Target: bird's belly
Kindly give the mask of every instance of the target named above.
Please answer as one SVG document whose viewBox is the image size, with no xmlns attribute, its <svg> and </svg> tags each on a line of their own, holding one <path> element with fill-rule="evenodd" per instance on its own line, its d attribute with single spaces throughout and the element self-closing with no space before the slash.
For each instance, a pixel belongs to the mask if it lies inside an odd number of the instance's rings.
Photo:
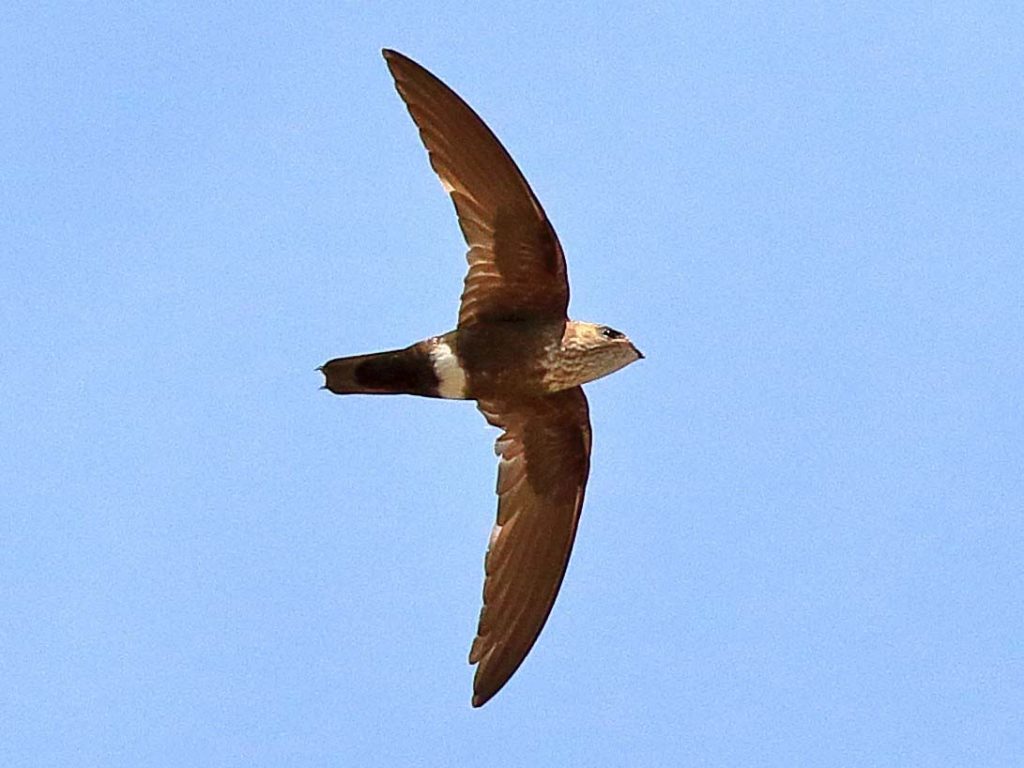
<svg viewBox="0 0 1024 768">
<path fill-rule="evenodd" d="M 561 340 L 561 328 L 516 323 L 459 329 L 457 344 L 458 354 L 466 374 L 468 394 L 472 397 L 525 396 L 548 394 L 558 388 L 549 384 L 549 373 L 556 362 Z"/>
<path fill-rule="evenodd" d="M 476 370 L 468 378 L 470 392 L 474 397 L 501 396 L 534 396 L 546 394 L 554 390 L 546 384 L 543 371 L 519 364 L 506 365 L 499 361 L 495 365 Z"/>
</svg>

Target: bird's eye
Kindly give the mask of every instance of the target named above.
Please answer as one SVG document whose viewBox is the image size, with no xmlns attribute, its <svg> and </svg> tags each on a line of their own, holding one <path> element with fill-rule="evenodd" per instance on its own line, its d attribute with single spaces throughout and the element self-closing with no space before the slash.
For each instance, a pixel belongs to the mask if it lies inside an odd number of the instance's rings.
<svg viewBox="0 0 1024 768">
<path fill-rule="evenodd" d="M 602 327 L 601 332 L 602 336 L 607 339 L 612 340 L 624 338 L 625 334 L 612 328 L 608 327 Z"/>
</svg>

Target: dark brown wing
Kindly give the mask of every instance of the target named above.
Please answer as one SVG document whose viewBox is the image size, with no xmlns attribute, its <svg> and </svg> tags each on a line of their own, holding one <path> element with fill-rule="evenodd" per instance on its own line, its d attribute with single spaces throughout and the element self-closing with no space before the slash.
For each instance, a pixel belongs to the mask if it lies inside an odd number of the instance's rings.
<svg viewBox="0 0 1024 768">
<path fill-rule="evenodd" d="M 399 92 L 418 128 L 432 165 L 455 204 L 460 226 L 468 246 L 469 271 L 465 279 L 458 321 L 459 328 L 490 320 L 565 319 L 569 294 L 565 262 L 559 241 L 541 206 L 514 161 L 486 125 L 461 98 L 427 70 L 398 52 L 385 49 L 383 53 Z"/>
<path fill-rule="evenodd" d="M 574 540 L 588 476 L 591 442 L 588 404 L 582 389 L 577 387 L 535 399 L 506 402 L 482 401 L 478 405 L 490 423 L 505 430 L 494 447 L 500 458 L 497 483 L 498 513 L 485 561 L 484 603 L 469 660 L 478 665 L 474 680 L 473 707 L 481 706 L 500 690 L 525 659 L 547 619 L 563 579 Z"/>
</svg>

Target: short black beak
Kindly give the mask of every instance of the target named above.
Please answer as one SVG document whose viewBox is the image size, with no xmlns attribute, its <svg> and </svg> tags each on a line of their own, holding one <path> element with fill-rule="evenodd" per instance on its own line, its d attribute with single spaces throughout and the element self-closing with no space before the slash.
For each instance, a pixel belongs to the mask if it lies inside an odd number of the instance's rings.
<svg viewBox="0 0 1024 768">
<path fill-rule="evenodd" d="M 638 349 L 634 346 L 634 350 L 636 353 L 638 357 L 638 359 L 645 359 L 645 355 Z"/>
</svg>

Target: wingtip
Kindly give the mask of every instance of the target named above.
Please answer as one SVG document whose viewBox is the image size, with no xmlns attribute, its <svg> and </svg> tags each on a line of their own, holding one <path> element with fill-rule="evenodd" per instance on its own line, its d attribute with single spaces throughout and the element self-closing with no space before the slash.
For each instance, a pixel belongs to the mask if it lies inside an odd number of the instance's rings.
<svg viewBox="0 0 1024 768">
<path fill-rule="evenodd" d="M 395 50 L 388 48 L 382 48 L 382 55 L 386 65 L 386 66 L 396 80 L 398 76 L 396 68 L 400 67 L 403 60 L 404 60 L 404 56 Z"/>
</svg>

